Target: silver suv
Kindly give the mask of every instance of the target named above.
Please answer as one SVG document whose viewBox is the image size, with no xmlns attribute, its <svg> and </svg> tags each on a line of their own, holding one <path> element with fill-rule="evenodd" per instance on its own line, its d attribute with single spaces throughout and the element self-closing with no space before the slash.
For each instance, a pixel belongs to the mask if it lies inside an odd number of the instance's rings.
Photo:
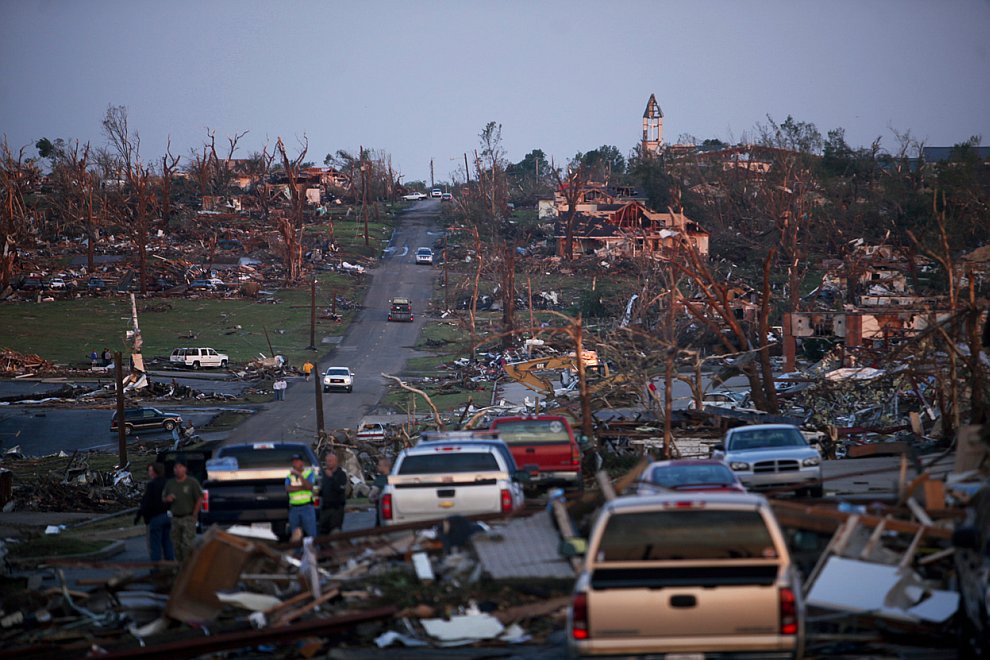
<svg viewBox="0 0 990 660">
<path fill-rule="evenodd" d="M 737 653 L 762 658 L 799 656 L 803 646 L 803 604 L 797 575 L 778 524 L 765 497 L 751 494 L 679 493 L 645 497 L 619 497 L 606 504 L 596 520 L 588 544 L 583 569 L 575 584 L 566 629 L 571 652 L 583 656 L 609 656 L 706 657 Z"/>
<path fill-rule="evenodd" d="M 732 428 L 726 434 L 722 444 L 716 446 L 712 456 L 726 463 L 749 490 L 767 490 L 772 489 L 793 490 L 819 498 L 823 495 L 821 456 L 817 449 L 810 446 L 801 432 L 796 426 L 784 424 L 764 424 Z"/>
</svg>

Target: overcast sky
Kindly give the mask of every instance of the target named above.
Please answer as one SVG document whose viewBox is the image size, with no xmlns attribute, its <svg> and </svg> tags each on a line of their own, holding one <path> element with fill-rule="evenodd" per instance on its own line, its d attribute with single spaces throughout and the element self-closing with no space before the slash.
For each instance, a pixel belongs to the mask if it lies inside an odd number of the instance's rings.
<svg viewBox="0 0 990 660">
<path fill-rule="evenodd" d="M 245 157 L 281 136 L 294 153 L 304 136 L 310 141 L 307 159 L 321 164 L 327 153 L 364 146 L 388 151 L 406 180 L 428 179 L 431 157 L 441 180 L 478 145 L 478 134 L 488 121 L 500 122 L 507 157 L 514 162 L 536 147 L 561 161 L 608 143 L 627 153 L 641 137 L 641 117 L 650 93 L 655 93 L 664 113 L 664 141 L 673 142 L 682 134 L 734 142 L 753 136 L 756 124 L 788 117 L 815 124 L 822 133 L 842 126 L 851 145 L 862 146 L 881 136 L 883 147 L 897 149 L 892 130 L 907 131 L 930 146 L 947 146 L 980 134 L 990 144 L 990 0 L 746 0 L 421 2 L 130 0 L 0 0 L 0 131 L 12 147 L 34 144 L 41 136 L 104 143 L 100 122 L 109 104 L 126 106 L 146 159 L 161 157 L 170 136 L 173 152 L 186 156 L 214 128 L 219 138 L 248 130 L 237 156 Z"/>
</svg>

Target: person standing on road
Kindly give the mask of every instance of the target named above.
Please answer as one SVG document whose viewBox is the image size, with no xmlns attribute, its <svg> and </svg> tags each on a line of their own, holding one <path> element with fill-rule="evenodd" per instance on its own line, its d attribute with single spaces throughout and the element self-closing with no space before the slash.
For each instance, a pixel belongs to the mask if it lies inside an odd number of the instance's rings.
<svg viewBox="0 0 990 660">
<path fill-rule="evenodd" d="M 188 467 L 184 458 L 179 457 L 174 464 L 174 477 L 166 482 L 163 491 L 163 501 L 169 505 L 172 523 L 171 535 L 176 558 L 182 563 L 191 555 L 195 541 L 197 520 L 203 499 L 202 487 L 196 478 L 188 474 Z"/>
<path fill-rule="evenodd" d="M 347 474 L 339 465 L 337 455 L 331 451 L 326 454 L 324 467 L 321 482 L 321 506 L 319 524 L 319 531 L 320 535 L 330 534 L 334 530 L 341 530 L 345 512 L 346 494 L 349 481 Z"/>
<path fill-rule="evenodd" d="M 164 476 L 165 468 L 162 463 L 156 462 L 147 464 L 147 471 L 149 479 L 144 492 L 139 509 L 134 519 L 134 525 L 143 518 L 147 528 L 147 539 L 151 561 L 174 560 L 175 556 L 171 536 L 171 520 L 168 514 L 168 507 L 163 500 L 163 492 L 166 481 Z"/>
<path fill-rule="evenodd" d="M 301 454 L 293 454 L 291 458 L 291 469 L 285 480 L 285 488 L 288 494 L 289 502 L 289 513 L 288 530 L 295 541 L 297 529 L 301 530 L 304 537 L 315 537 L 317 532 L 316 512 L 313 503 L 317 477 L 315 468 L 305 466 L 304 459 Z"/>
<path fill-rule="evenodd" d="M 285 380 L 279 377 L 273 384 L 273 388 L 275 395 L 275 400 L 280 401 L 284 400 L 285 396 L 285 391 L 287 384 Z"/>
<path fill-rule="evenodd" d="M 303 365 L 302 370 L 305 376 L 305 381 L 309 383 L 314 366 L 311 362 L 308 361 Z"/>
</svg>

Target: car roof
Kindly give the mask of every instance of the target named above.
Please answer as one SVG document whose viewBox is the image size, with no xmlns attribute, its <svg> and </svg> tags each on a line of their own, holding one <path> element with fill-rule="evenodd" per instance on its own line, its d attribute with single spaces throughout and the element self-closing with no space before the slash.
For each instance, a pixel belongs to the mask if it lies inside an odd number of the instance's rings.
<svg viewBox="0 0 990 660">
<path fill-rule="evenodd" d="M 688 502 L 700 504 L 707 508 L 734 508 L 739 509 L 769 507 L 767 499 L 762 495 L 751 493 L 727 493 L 711 491 L 685 493 L 683 492 L 666 493 L 655 495 L 640 495 L 624 496 L 613 499 L 604 506 L 603 511 L 616 512 L 622 512 L 638 509 L 662 508 L 684 502 Z"/>
<path fill-rule="evenodd" d="M 755 425 L 750 425 L 737 427 L 729 429 L 728 433 L 732 433 L 745 431 L 760 430 L 792 429 L 798 430 L 800 433 L 800 429 L 796 426 L 791 424 L 759 424 Z"/>
<path fill-rule="evenodd" d="M 343 370 L 350 371 L 349 367 L 343 366 L 331 366 L 326 369 L 326 371 L 337 370 Z"/>
<path fill-rule="evenodd" d="M 698 459 L 691 459 L 676 459 L 657 461 L 652 462 L 646 466 L 645 471 L 649 471 L 655 468 L 666 467 L 676 467 L 686 465 L 692 466 L 697 465 L 716 465 L 728 468 L 725 463 L 717 459 L 704 458 Z"/>
<path fill-rule="evenodd" d="M 486 453 L 493 450 L 497 451 L 500 449 L 499 444 L 508 451 L 508 446 L 501 440 L 492 440 L 422 441 L 415 446 L 404 449 L 403 452 L 408 455 L 433 454 L 445 447 L 456 448 L 459 450 L 464 450 L 468 453 Z"/>
</svg>

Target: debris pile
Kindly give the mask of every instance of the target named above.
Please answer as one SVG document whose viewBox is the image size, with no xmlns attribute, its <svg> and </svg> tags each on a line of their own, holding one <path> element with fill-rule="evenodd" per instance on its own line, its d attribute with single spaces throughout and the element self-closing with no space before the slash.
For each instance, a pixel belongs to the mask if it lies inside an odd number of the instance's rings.
<svg viewBox="0 0 990 660">
<path fill-rule="evenodd" d="M 18 511 L 45 511 L 62 512 L 66 511 L 104 513 L 134 506 L 140 501 L 143 486 L 133 480 L 128 466 L 104 470 L 92 469 L 85 453 L 73 452 L 64 468 L 36 472 L 30 482 L 14 483 L 11 500 L 7 506 Z M 27 464 L 40 464 L 40 459 L 22 459 L 13 449 L 4 454 L 4 464 L 14 468 L 14 461 L 21 459 L 18 472 L 25 473 Z M 140 447 L 133 447 L 132 451 L 139 452 Z"/>
<path fill-rule="evenodd" d="M 55 368 L 54 364 L 35 354 L 22 354 L 5 347 L 0 353 L 0 375 L 7 377 L 16 377 L 54 372 Z"/>
<path fill-rule="evenodd" d="M 467 645 L 498 645 L 545 641 L 554 628 L 560 629 L 574 572 L 556 553 L 556 542 L 544 542 L 546 559 L 562 566 L 556 578 L 529 579 L 527 584 L 492 581 L 492 576 L 510 565 L 497 549 L 512 537 L 538 534 L 558 538 L 545 511 L 530 518 L 515 518 L 498 525 L 460 519 L 345 532 L 303 541 L 302 547 L 278 546 L 259 538 L 252 528 L 209 529 L 199 540 L 193 555 L 182 565 L 159 561 L 150 572 L 134 566 L 87 591 L 71 590 L 62 570 L 79 562 L 53 561 L 59 586 L 51 589 L 27 589 L 18 599 L 5 602 L 0 631 L 6 649 L 37 653 L 98 653 L 120 658 L 137 649 L 186 656 L 294 642 L 310 656 L 327 645 L 444 647 Z M 472 548 L 475 538 L 493 546 L 481 560 Z M 83 562 L 89 568 L 114 564 Z M 521 522 L 523 531 L 510 531 Z"/>
</svg>

